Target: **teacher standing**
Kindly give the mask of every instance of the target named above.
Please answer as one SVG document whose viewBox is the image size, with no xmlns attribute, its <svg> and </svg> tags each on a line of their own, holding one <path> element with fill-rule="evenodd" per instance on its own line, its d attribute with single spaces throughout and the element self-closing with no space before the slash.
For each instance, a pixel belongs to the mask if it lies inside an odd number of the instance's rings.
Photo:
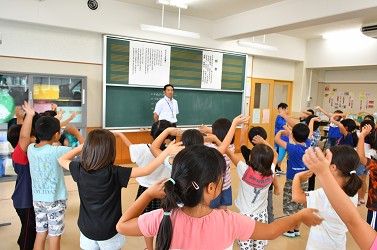
<svg viewBox="0 0 377 250">
<path fill-rule="evenodd" d="M 162 120 L 166 120 L 172 123 L 173 126 L 176 126 L 177 120 L 177 114 L 179 114 L 178 103 L 173 97 L 174 93 L 174 88 L 172 85 L 168 84 L 164 86 L 164 98 L 160 99 L 156 104 L 154 112 L 154 119 L 155 121 Z"/>
</svg>

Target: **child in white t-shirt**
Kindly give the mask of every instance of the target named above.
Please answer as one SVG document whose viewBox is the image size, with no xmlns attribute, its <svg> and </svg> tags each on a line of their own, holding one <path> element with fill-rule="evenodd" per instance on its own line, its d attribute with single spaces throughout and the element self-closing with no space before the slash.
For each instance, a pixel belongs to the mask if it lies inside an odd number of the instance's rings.
<svg viewBox="0 0 377 250">
<path fill-rule="evenodd" d="M 253 220 L 265 223 L 268 223 L 268 214 L 267 210 L 268 202 L 268 196 L 269 188 L 273 181 L 276 182 L 274 170 L 277 162 L 278 154 L 261 136 L 257 135 L 252 140 L 255 145 L 251 151 L 247 163 L 243 162 L 240 158 L 228 150 L 227 153 L 234 165 L 237 165 L 237 173 L 241 180 L 239 191 L 235 203 L 241 214 L 251 217 Z M 253 240 L 249 239 L 244 241 L 239 240 L 238 243 L 241 249 L 264 249 L 265 241 L 263 240 Z"/>
<path fill-rule="evenodd" d="M 346 236 L 347 228 L 331 205 L 323 189 L 322 188 L 305 193 L 301 187 L 301 182 L 304 182 L 313 174 L 309 171 L 304 171 L 296 174 L 293 181 L 292 190 L 292 200 L 298 203 L 306 203 L 308 208 L 315 208 L 319 210 L 318 215 L 325 219 L 321 225 L 311 228 L 308 239 L 306 249 L 338 249 L 336 250 L 346 249 Z M 330 166 L 330 170 L 339 185 L 349 197 L 354 205 L 357 206 L 357 194 L 358 190 L 361 186 L 361 180 L 356 174 L 356 169 L 358 166 L 360 161 L 356 152 L 352 147 L 344 145 L 331 147 L 330 150 L 333 155 Z"/>
</svg>

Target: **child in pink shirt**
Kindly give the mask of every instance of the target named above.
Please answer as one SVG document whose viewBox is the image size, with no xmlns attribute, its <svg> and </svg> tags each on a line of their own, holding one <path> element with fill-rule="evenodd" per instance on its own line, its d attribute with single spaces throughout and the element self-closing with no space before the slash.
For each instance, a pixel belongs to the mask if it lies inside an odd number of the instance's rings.
<svg viewBox="0 0 377 250">
<path fill-rule="evenodd" d="M 159 182 L 145 191 L 130 207 L 122 216 L 117 225 L 117 231 L 125 235 L 142 236 L 152 236 L 157 235 L 156 244 L 156 249 L 231 249 L 235 239 L 246 240 L 251 238 L 256 239 L 271 239 L 276 238 L 294 224 L 302 221 L 309 226 L 318 224 L 323 220 L 315 215 L 313 209 L 305 209 L 294 215 L 278 220 L 271 224 L 260 223 L 246 216 L 228 210 L 212 209 L 209 205 L 211 201 L 219 195 L 222 189 L 223 175 L 226 168 L 226 164 L 222 154 L 228 146 L 234 134 L 237 125 L 243 122 L 240 117 L 236 117 L 227 135 L 217 150 L 201 145 L 187 147 L 176 155 L 173 164 L 171 178 Z M 157 197 L 163 198 L 161 209 L 140 215 L 150 199 Z"/>
</svg>

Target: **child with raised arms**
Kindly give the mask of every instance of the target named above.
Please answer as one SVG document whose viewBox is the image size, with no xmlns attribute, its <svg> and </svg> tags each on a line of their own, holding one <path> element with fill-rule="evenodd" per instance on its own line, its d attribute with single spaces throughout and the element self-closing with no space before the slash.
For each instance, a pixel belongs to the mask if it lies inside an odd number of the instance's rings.
<svg viewBox="0 0 377 250">
<path fill-rule="evenodd" d="M 231 176 L 231 171 L 230 167 L 231 161 L 229 157 L 225 154 L 223 155 L 227 165 L 223 180 L 223 186 L 222 191 L 219 196 L 215 199 L 211 201 L 210 208 L 216 208 L 227 209 L 227 207 L 232 205 L 232 199 Z M 211 133 L 218 138 L 220 143 L 223 141 L 228 131 L 231 126 L 231 121 L 225 118 L 218 118 L 212 125 L 212 127 L 201 126 L 200 131 L 208 134 L 208 136 L 205 136 L 205 145 L 211 147 L 217 148 L 217 144 L 209 140 Z M 228 148 L 231 152 L 235 152 L 234 141 L 234 136 Z"/>
<path fill-rule="evenodd" d="M 316 106 L 315 109 L 318 110 L 328 117 L 330 122 L 329 126 L 327 143 L 327 147 L 329 148 L 333 146 L 337 145 L 338 139 L 342 137 L 342 133 L 341 133 L 339 128 L 335 123 L 331 121 L 332 116 L 325 110 L 319 106 Z M 341 110 L 335 110 L 333 114 L 333 115 L 337 115 L 334 117 L 337 122 L 340 122 L 342 118 L 346 116 Z"/>
<path fill-rule="evenodd" d="M 33 250 L 36 234 L 36 228 L 35 213 L 33 205 L 32 192 L 32 188 L 29 163 L 26 152 L 28 146 L 36 141 L 35 131 L 31 128 L 39 116 L 30 105 L 28 102 L 24 102 L 22 109 L 26 114 L 25 118 L 22 124 L 11 125 L 7 133 L 7 139 L 11 144 L 14 149 L 12 156 L 12 161 L 14 170 L 17 175 L 17 178 L 13 195 L 12 194 L 13 205 L 20 219 L 21 225 L 21 230 L 17 242 L 20 248 L 24 250 Z"/>
<path fill-rule="evenodd" d="M 332 207 L 327 198 L 325 193 L 322 188 L 313 191 L 305 192 L 301 187 L 301 182 L 305 182 L 311 176 L 312 172 L 308 171 L 304 171 L 296 174 L 293 181 L 292 199 L 296 202 L 305 204 L 309 208 L 314 208 L 319 210 L 318 215 L 324 219 L 321 225 L 311 228 L 309 234 L 306 249 L 333 249 L 346 250 L 346 237 L 347 227 L 341 220 Z M 357 194 L 358 190 L 361 186 L 361 181 L 355 171 L 359 164 L 359 158 L 355 150 L 351 147 L 343 145 L 345 146 L 335 146 L 329 149 L 333 156 L 329 168 L 331 173 L 334 177 L 339 185 L 347 195 L 352 202 L 353 206 L 357 207 Z"/>
<path fill-rule="evenodd" d="M 363 250 L 373 250 L 377 249 L 377 233 L 366 221 L 362 219 L 357 209 L 347 195 L 338 184 L 330 170 L 330 165 L 332 157 L 331 151 L 327 148 L 325 156 L 320 148 L 314 148 L 316 149 L 311 148 L 307 149 L 303 157 L 303 161 L 310 171 L 316 174 L 326 195 L 326 196 L 333 208 L 345 224 L 359 247 Z"/>
<path fill-rule="evenodd" d="M 241 131 L 240 141 L 241 147 L 241 152 L 245 162 L 248 162 L 250 157 L 251 150 L 246 146 L 246 143 L 244 137 L 248 130 L 248 138 L 254 147 L 260 138 L 260 137 L 265 140 L 267 139 L 267 133 L 263 127 L 256 126 L 252 127 L 249 131 L 249 124 L 245 123 L 242 128 Z M 272 223 L 274 221 L 273 202 L 273 193 L 276 195 L 280 195 L 281 190 L 278 182 L 276 178 L 274 178 L 272 184 L 269 188 L 267 201 L 268 201 L 267 207 L 268 223 Z"/>
<path fill-rule="evenodd" d="M 181 140 L 182 144 L 186 147 L 196 145 L 203 145 L 204 143 L 204 139 L 202 134 L 199 130 L 195 129 L 190 129 L 183 131 L 179 128 L 171 127 L 166 129 L 155 139 L 151 145 L 150 150 L 152 154 L 156 157 L 160 155 L 162 151 L 161 147 L 164 145 L 164 141 L 168 138 L 174 137 L 175 139 L 175 136 L 181 135 Z M 174 155 L 168 155 L 165 160 L 164 163 L 165 167 L 171 170 L 172 166 L 172 163 L 174 159 Z"/>
<path fill-rule="evenodd" d="M 84 144 L 76 148 L 59 158 L 59 162 L 63 168 L 70 170 L 73 180 L 77 183 L 80 200 L 80 207 L 78 220 L 78 224 L 80 231 L 80 247 L 83 249 L 119 249 L 124 245 L 125 241 L 124 237 L 116 232 L 116 224 L 121 215 L 121 189 L 127 186 L 130 178 L 148 175 L 154 171 L 160 164 L 159 159 L 163 160 L 169 153 L 177 153 L 182 147 L 177 144 L 172 143 L 158 158 L 143 168 L 128 168 L 114 165 L 116 153 L 115 137 L 110 131 L 103 129 L 98 129 L 90 132 Z M 76 162 L 72 161 L 73 158 L 82 151 L 80 161 Z"/>
<path fill-rule="evenodd" d="M 313 213 L 315 209 L 305 209 L 294 215 L 278 220 L 271 224 L 266 224 L 255 221 L 251 218 L 228 210 L 210 208 L 209 203 L 221 193 L 223 177 L 226 166 L 223 156 L 215 149 L 200 145 L 186 148 L 176 155 L 173 165 L 171 178 L 160 182 L 150 188 L 140 196 L 138 200 L 127 209 L 117 224 L 117 231 L 123 234 L 133 236 L 157 236 L 156 249 L 162 250 L 169 249 L 231 249 L 235 239 L 245 240 L 250 239 L 274 239 L 294 225 L 302 221 L 309 226 L 318 224 L 323 220 Z M 162 208 L 139 216 L 150 200 L 156 197 L 163 198 Z"/>
<path fill-rule="evenodd" d="M 287 165 L 287 171 L 286 180 L 283 191 L 283 211 L 285 215 L 290 215 L 296 213 L 302 209 L 303 209 L 303 205 L 292 201 L 292 184 L 294 176 L 298 173 L 307 170 L 307 169 L 302 161 L 302 156 L 304 155 L 305 151 L 310 145 L 310 141 L 308 138 L 310 131 L 308 126 L 302 123 L 298 123 L 292 128 L 292 132 L 289 137 L 294 141 L 294 144 L 287 142 L 280 137 L 283 135 L 287 135 L 287 131 L 281 130 L 277 133 L 275 137 L 275 141 L 278 145 L 286 150 L 288 154 Z M 299 230 L 300 224 L 297 224 L 288 231 L 284 233 L 284 237 L 285 236 L 293 238 L 301 235 Z M 307 182 L 301 184 L 303 189 L 303 190 L 307 190 L 308 184 Z"/>
<path fill-rule="evenodd" d="M 256 221 L 267 223 L 268 219 L 267 207 L 268 203 L 268 191 L 273 181 L 277 181 L 274 177 L 274 171 L 278 156 L 277 152 L 260 136 L 254 136 L 253 140 L 252 140 L 255 145 L 250 152 L 248 159 L 246 163 L 243 161 L 229 150 L 227 152 L 233 164 L 237 166 L 237 173 L 241 181 L 237 197 L 235 203 L 241 214 L 251 218 Z M 241 249 L 264 249 L 265 241 L 261 240 L 253 240 L 249 239 L 245 241 L 238 240 L 238 243 Z"/>
<path fill-rule="evenodd" d="M 45 116 L 38 119 L 35 125 L 35 129 L 37 137 L 40 141 L 29 145 L 27 151 L 30 167 L 30 172 L 32 183 L 33 204 L 36 216 L 36 239 L 34 245 L 34 250 L 44 249 L 47 235 L 49 235 L 49 249 L 60 249 L 60 242 L 61 236 L 64 232 L 65 224 L 65 214 L 67 206 L 67 201 L 68 195 L 64 179 L 63 169 L 59 165 L 58 158 L 73 148 L 62 146 L 52 146 L 60 139 L 61 133 L 60 121 L 57 118 Z M 77 138 L 81 142 L 85 141 L 82 136 L 75 126 L 71 125 L 66 127 L 66 130 Z"/>
<path fill-rule="evenodd" d="M 140 167 L 143 168 L 147 166 L 151 162 L 156 158 L 153 155 L 150 150 L 151 144 L 144 143 L 138 144 L 134 144 L 122 133 L 114 133 L 122 139 L 125 144 L 129 149 L 131 161 L 135 163 Z M 171 171 L 162 164 L 157 168 L 150 174 L 146 176 L 137 177 L 136 180 L 139 184 L 139 186 L 136 198 L 137 199 L 146 189 L 154 184 L 161 179 L 170 177 Z M 173 126 L 170 122 L 165 120 L 160 120 L 153 123 L 151 130 L 151 135 L 154 140 L 166 129 Z M 161 199 L 153 199 L 148 205 L 143 212 L 143 213 L 152 211 L 161 207 Z M 153 248 L 153 238 L 145 238 L 146 248 L 152 250 Z M 172 137 L 168 138 L 161 144 L 160 149 L 164 150 L 171 141 Z"/>
<path fill-rule="evenodd" d="M 339 122 L 335 118 L 340 115 L 336 114 L 335 114 L 331 117 L 330 121 L 339 127 L 340 132 L 342 135 L 339 140 L 338 139 L 337 145 L 348 145 L 355 148 L 358 142 L 358 138 L 356 130 L 356 125 L 355 121 L 349 118 L 345 119 L 344 119 Z"/>
</svg>

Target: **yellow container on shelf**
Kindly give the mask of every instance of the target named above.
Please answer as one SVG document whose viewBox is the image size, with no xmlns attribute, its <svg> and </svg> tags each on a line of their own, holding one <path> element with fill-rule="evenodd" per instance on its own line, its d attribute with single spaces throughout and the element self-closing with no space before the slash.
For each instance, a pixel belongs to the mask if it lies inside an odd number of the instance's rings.
<svg viewBox="0 0 377 250">
<path fill-rule="evenodd" d="M 59 85 L 34 85 L 33 89 L 33 93 L 34 99 L 45 99 L 52 100 L 59 99 Z"/>
</svg>

